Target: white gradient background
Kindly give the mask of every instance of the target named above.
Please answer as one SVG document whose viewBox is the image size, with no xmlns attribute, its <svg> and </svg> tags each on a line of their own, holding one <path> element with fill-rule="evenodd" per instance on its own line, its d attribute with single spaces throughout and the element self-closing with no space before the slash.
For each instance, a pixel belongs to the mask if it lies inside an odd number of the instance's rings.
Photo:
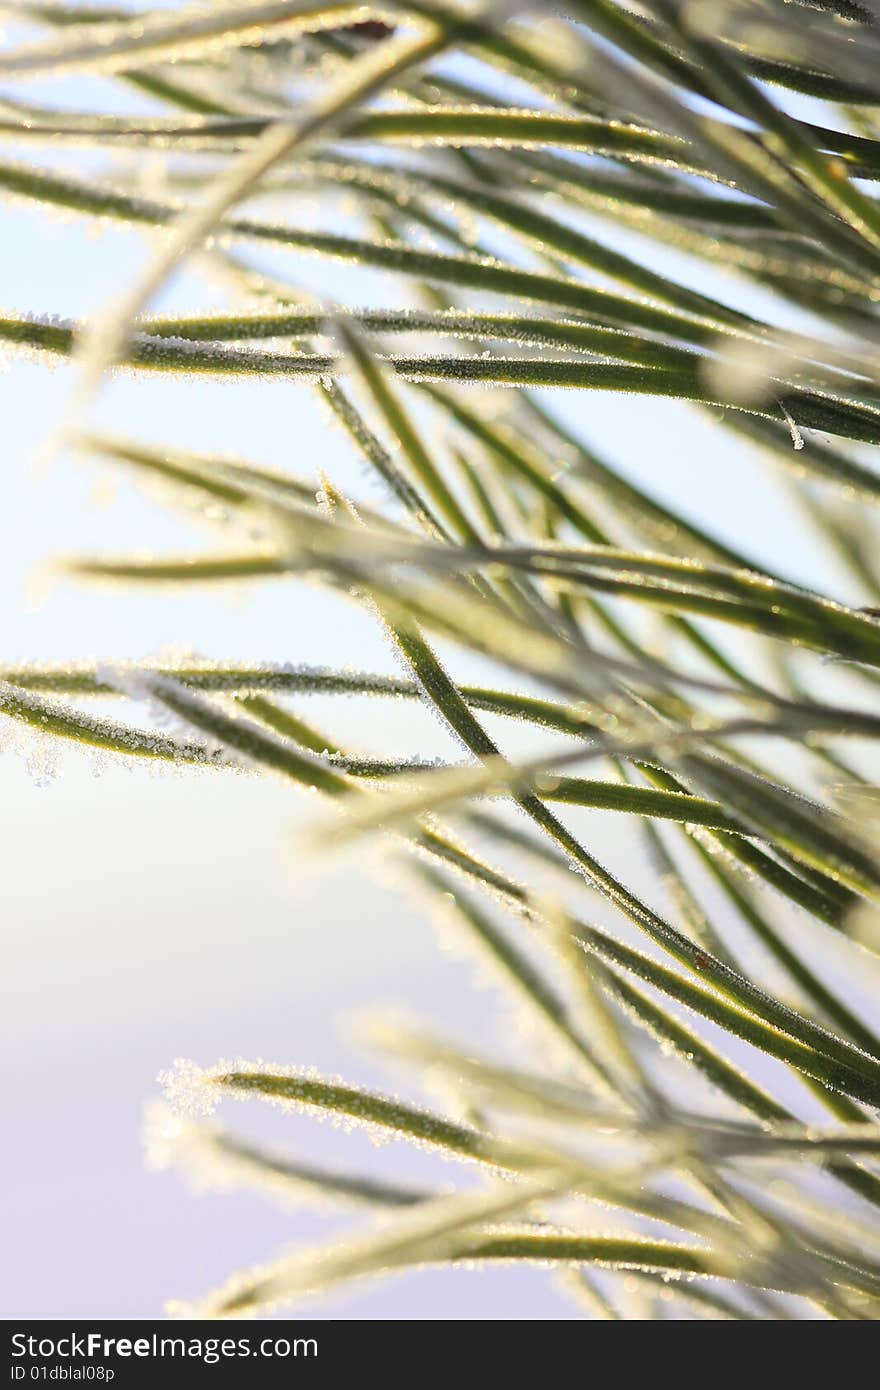
<svg viewBox="0 0 880 1390">
<path fill-rule="evenodd" d="M 376 848 L 322 868 L 304 860 L 296 832 L 314 804 L 273 778 L 149 770 L 4 730 L 0 777 L 0 900 L 4 964 L 0 983 L 3 1281 L 0 1309 L 5 1317 L 154 1317 L 168 1296 L 194 1297 L 290 1240 L 314 1240 L 339 1224 L 312 1211 L 280 1212 L 258 1194 L 192 1195 L 178 1175 L 146 1170 L 140 1144 L 140 1112 L 160 1070 L 180 1054 L 205 1064 L 239 1055 L 307 1065 L 418 1096 L 412 1082 L 361 1053 L 345 1021 L 367 1009 L 402 1009 L 450 1036 L 493 1047 L 504 1011 L 498 996 L 476 987 L 472 965 L 442 949 L 416 901 L 374 868 Z M 178 643 L 213 658 L 343 664 L 393 671 L 393 655 L 366 617 L 340 601 L 293 582 L 229 591 L 137 593 L 33 581 L 49 558 L 72 551 L 179 550 L 211 544 L 211 536 L 122 475 L 67 457 L 43 473 L 32 461 L 70 390 L 71 372 L 12 356 L 0 383 L 3 436 L 2 541 L 4 615 L 1 660 L 155 657 Z M 819 573 L 841 594 L 845 589 L 792 518 L 778 477 L 693 411 L 673 404 L 583 394 L 558 403 L 632 477 L 793 574 Z M 381 494 L 338 432 L 325 428 L 306 385 L 160 380 L 119 378 L 103 393 L 98 423 L 154 442 L 231 452 L 310 476 L 320 467 L 357 495 L 379 501 Z M 145 260 L 145 237 L 108 225 L 95 238 L 86 224 L 9 201 L 1 207 L 0 306 L 79 317 L 106 303 Z M 577 1315 L 542 1271 L 423 1272 L 309 1303 L 309 1315 L 353 1318 L 564 1318 Z M 312 701 L 297 706 L 353 743 L 378 749 L 404 737 L 410 752 L 455 754 L 425 711 L 396 705 Z M 264 1111 L 255 1103 L 226 1106 L 229 1123 L 339 1163 L 376 1163 L 369 1144 L 329 1127 Z M 300 284 L 354 300 L 376 298 L 378 280 L 293 256 L 279 262 Z M 632 856 L 620 823 L 586 815 L 574 819 L 599 852 L 633 876 Z M 379 1158 L 411 1181 L 453 1180 L 455 1169 L 391 1144 Z M 165 297 L 164 304 L 197 309 L 219 302 L 203 277 L 187 273 Z M 670 269 L 697 284 L 695 268 L 669 257 Z M 52 99 L 82 97 L 71 85 Z"/>
</svg>

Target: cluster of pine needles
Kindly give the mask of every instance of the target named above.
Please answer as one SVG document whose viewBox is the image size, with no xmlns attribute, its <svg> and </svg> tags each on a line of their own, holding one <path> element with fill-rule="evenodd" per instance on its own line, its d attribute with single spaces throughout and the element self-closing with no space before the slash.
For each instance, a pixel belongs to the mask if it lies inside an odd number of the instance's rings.
<svg viewBox="0 0 880 1390">
<path fill-rule="evenodd" d="M 368 609 L 398 654 L 398 675 L 291 664 L 143 664 L 144 653 L 120 653 L 120 664 L 5 668 L 1 712 L 39 732 L 133 758 L 191 764 L 220 779 L 242 764 L 319 793 L 333 806 L 317 832 L 332 845 L 380 833 L 419 881 L 424 903 L 452 916 L 535 1025 L 518 1051 L 480 1054 L 407 1026 L 382 1026 L 372 1040 L 446 1097 L 437 1112 L 282 1064 L 177 1064 L 151 1131 L 171 1159 L 287 1197 L 311 1192 L 370 1212 L 346 1244 L 274 1257 L 196 1304 L 199 1315 L 260 1314 L 342 1281 L 429 1264 L 508 1262 L 545 1265 L 592 1318 L 873 1319 L 880 1309 L 880 1042 L 858 992 L 880 941 L 874 745 L 880 736 L 879 479 L 868 447 L 880 443 L 880 19 L 876 0 L 571 0 L 565 16 L 491 0 L 351 4 L 333 0 L 224 0 L 149 9 L 16 1 L 0 60 L 0 186 L 14 198 L 150 234 L 144 273 L 88 325 L 57 319 L 50 304 L 17 307 L 0 319 L 0 339 L 33 355 L 74 358 L 77 390 L 59 434 L 64 445 L 160 482 L 189 516 L 195 493 L 226 532 L 214 552 L 76 560 L 74 574 L 129 586 L 307 579 Z M 854 606 L 807 586 L 668 507 L 577 436 L 557 407 L 560 389 L 674 398 L 711 419 L 716 438 L 787 476 L 791 500 L 849 573 Z M 292 379 L 285 390 L 316 392 L 382 486 L 379 506 L 356 505 L 331 478 L 276 469 L 88 432 L 86 410 L 112 371 Z M 227 1095 L 306 1110 L 438 1151 L 463 1169 L 459 1188 L 418 1189 L 261 1150 L 200 1118 Z M 453 737 L 446 764 L 362 753 L 328 737 L 303 717 L 304 697 L 348 693 L 425 703 Z M 649 901 L 605 867 L 575 830 L 572 807 L 607 811 L 655 875 Z M 391 308 L 320 302 L 297 288 L 305 254 L 383 274 Z M 149 117 L 34 105 L 28 80 L 77 74 L 134 90 Z M 169 274 L 194 254 L 221 276 L 229 311 L 196 317 L 150 315 Z M 328 231 L 297 225 L 303 197 L 335 200 Z M 125 718 L 127 704 L 147 700 L 161 716 L 152 730 Z M 661 269 L 703 263 L 703 292 Z M 456 661 L 495 673 L 483 686 L 456 677 Z M 503 748 L 512 728 L 538 750 L 526 758 Z"/>
</svg>

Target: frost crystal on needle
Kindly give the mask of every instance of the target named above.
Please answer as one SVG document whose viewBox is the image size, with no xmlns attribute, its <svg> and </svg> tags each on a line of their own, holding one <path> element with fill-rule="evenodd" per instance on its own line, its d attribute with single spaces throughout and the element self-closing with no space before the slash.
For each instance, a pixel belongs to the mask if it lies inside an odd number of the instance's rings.
<svg viewBox="0 0 880 1390">
<path fill-rule="evenodd" d="M 214 1084 L 215 1070 L 205 1070 L 190 1060 L 177 1058 L 168 1071 L 160 1073 L 158 1079 L 163 1088 L 166 1099 L 171 1110 L 176 1116 L 187 1117 L 208 1116 L 214 1112 L 220 1098 L 218 1090 Z"/>
</svg>

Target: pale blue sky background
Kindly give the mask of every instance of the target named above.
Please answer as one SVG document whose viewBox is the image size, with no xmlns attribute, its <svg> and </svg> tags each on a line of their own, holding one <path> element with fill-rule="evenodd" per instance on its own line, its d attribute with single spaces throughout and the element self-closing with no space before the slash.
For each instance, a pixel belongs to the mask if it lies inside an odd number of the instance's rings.
<svg viewBox="0 0 880 1390">
<path fill-rule="evenodd" d="M 168 1296 L 195 1297 L 244 1264 L 264 1259 L 288 1239 L 313 1238 L 328 1226 L 311 1213 L 280 1214 L 258 1195 L 191 1196 L 179 1177 L 145 1170 L 139 1140 L 141 1104 L 155 1092 L 155 1074 L 179 1054 L 209 1064 L 225 1054 L 301 1063 L 376 1084 L 406 1084 L 363 1056 L 346 1034 L 345 1019 L 369 1006 L 402 1007 L 449 1034 L 491 1045 L 495 1015 L 468 962 L 438 948 L 431 926 L 410 895 L 371 868 L 376 852 L 349 857 L 322 874 L 301 858 L 295 831 L 311 804 L 272 779 L 148 771 L 31 740 L 4 726 L 0 778 L 3 818 L 0 888 L 5 963 L 0 993 L 4 1138 L 1 1228 L 8 1243 L 1 1308 L 5 1316 L 155 1316 Z M 5 606 L 1 661 L 76 658 L 150 658 L 179 643 L 210 657 L 338 664 L 393 670 L 391 652 L 365 616 L 339 601 L 291 582 L 244 590 L 141 594 L 34 580 L 49 559 L 73 551 L 195 548 L 211 538 L 122 475 L 67 457 L 43 473 L 32 462 L 70 388 L 70 371 L 12 356 L 0 381 L 4 458 L 1 557 Z M 674 404 L 586 395 L 561 402 L 568 416 L 626 472 L 792 574 L 817 573 L 816 550 L 790 516 L 777 478 L 694 412 Z M 343 486 L 378 501 L 381 495 L 339 433 L 326 428 L 305 385 L 144 379 L 113 382 L 99 405 L 100 424 L 154 442 L 237 453 L 305 475 L 324 469 Z M 108 301 L 145 260 L 144 238 L 113 226 L 100 228 L 6 200 L 1 207 L 0 308 L 84 316 Z M 572 1311 L 542 1272 L 428 1272 L 309 1305 L 320 1317 L 565 1318 Z M 419 709 L 315 702 L 309 709 L 369 747 L 405 735 L 412 752 L 449 753 L 443 737 Z M 330 1129 L 231 1105 L 226 1119 L 341 1162 L 371 1161 L 370 1147 Z M 357 301 L 381 297 L 378 279 L 292 255 L 282 262 L 299 283 Z M 618 827 L 584 816 L 594 848 L 632 873 L 632 861 Z M 186 275 L 164 302 L 197 309 L 219 301 L 201 277 Z M 401 1174 L 427 1178 L 437 1167 L 395 1145 L 381 1155 Z M 699 278 L 670 256 L 669 268 Z"/>
</svg>

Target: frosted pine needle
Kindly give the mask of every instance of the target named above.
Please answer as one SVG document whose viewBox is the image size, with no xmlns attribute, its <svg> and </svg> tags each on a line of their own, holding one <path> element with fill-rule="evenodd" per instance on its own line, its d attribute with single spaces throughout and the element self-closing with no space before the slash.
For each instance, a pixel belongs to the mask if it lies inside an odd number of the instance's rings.
<svg viewBox="0 0 880 1390">
<path fill-rule="evenodd" d="M 333 804 L 304 842 L 340 868 L 340 843 L 381 834 L 429 913 L 442 909 L 516 1004 L 515 1023 L 465 1049 L 420 1028 L 379 1034 L 405 1068 L 413 1100 L 281 1062 L 174 1063 L 148 1125 L 150 1162 L 178 1167 L 197 1184 L 372 1208 L 375 1228 L 317 1250 L 285 1252 L 182 1311 L 225 1317 L 268 1313 L 338 1284 L 428 1264 L 536 1266 L 558 1276 L 585 1316 L 866 1320 L 880 1313 L 880 1027 L 876 1007 L 879 572 L 875 561 L 879 476 L 880 44 L 869 8 L 854 4 L 689 6 L 578 0 L 566 18 L 490 4 L 387 11 L 311 0 L 229 1 L 97 16 L 23 5 L 0 59 L 0 133 L 16 154 L 0 162 L 0 187 L 9 201 L 55 217 L 71 283 L 80 274 L 71 223 L 147 234 L 144 262 L 87 323 L 52 303 L 10 304 L 0 318 L 2 351 L 33 366 L 70 361 L 74 408 L 45 426 L 75 447 L 78 468 L 97 461 L 149 482 L 185 522 L 211 520 L 212 548 L 77 556 L 63 577 L 168 597 L 244 584 L 300 605 L 309 586 L 357 608 L 385 639 L 385 665 L 371 672 L 303 650 L 299 610 L 227 659 L 149 653 L 133 623 L 128 649 L 95 662 L 3 660 L 0 711 L 44 782 L 55 746 L 98 748 L 101 758 L 275 776 L 280 795 L 313 792 Z M 212 380 L 231 393 L 274 381 L 284 393 L 287 429 L 264 463 L 162 439 L 99 433 L 87 419 L 96 393 L 133 395 L 185 380 L 195 403 Z M 383 1165 L 363 1172 L 253 1143 L 211 1117 L 225 1099 L 262 1102 L 453 1159 L 445 1185 L 399 1183 Z M 762 545 L 760 526 L 736 536 L 726 506 L 700 507 L 670 469 L 687 413 L 710 428 L 700 469 L 734 471 L 747 519 L 773 504 L 786 537 L 801 513 L 814 528 L 797 553 Z M 330 454 L 290 461 L 310 392 L 359 471 L 352 500 Z M 602 426 L 609 399 L 643 427 L 644 466 L 626 463 L 624 434 Z M 442 749 L 407 745 L 403 708 L 428 715 Z M 626 852 L 602 863 L 596 819 L 611 817 Z M 418 1103 L 439 1077 L 454 1112 Z M 194 269 L 210 276 L 210 312 L 193 300 Z M 153 304 L 179 274 L 173 314 Z M 260 454 L 259 410 L 241 412 Z M 63 102 L 48 88 L 76 76 Z"/>
</svg>

